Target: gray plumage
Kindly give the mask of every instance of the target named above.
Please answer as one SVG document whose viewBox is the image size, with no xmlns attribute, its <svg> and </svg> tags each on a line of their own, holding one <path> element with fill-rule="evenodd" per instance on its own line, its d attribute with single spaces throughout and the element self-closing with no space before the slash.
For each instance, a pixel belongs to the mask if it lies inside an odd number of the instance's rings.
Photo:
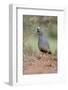
<svg viewBox="0 0 68 90">
<path fill-rule="evenodd" d="M 47 51 L 50 55 L 51 53 L 51 51 L 50 50 L 48 41 L 44 34 L 41 30 L 40 27 L 37 27 L 38 39 L 38 46 L 40 50 L 41 51 L 47 53 Z"/>
</svg>

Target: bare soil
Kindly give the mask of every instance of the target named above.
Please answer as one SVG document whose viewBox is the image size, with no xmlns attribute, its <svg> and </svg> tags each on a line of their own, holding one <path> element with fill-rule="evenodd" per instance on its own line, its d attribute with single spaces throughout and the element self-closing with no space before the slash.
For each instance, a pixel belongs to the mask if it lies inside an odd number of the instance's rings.
<svg viewBox="0 0 68 90">
<path fill-rule="evenodd" d="M 53 73 L 57 73 L 57 60 L 56 56 L 55 56 L 51 54 L 46 54 L 44 55 L 40 57 L 41 56 L 33 57 L 35 56 L 30 56 L 24 57 L 24 61 L 23 70 L 24 68 L 23 73 L 28 75 L 29 74 L 44 74 Z"/>
</svg>

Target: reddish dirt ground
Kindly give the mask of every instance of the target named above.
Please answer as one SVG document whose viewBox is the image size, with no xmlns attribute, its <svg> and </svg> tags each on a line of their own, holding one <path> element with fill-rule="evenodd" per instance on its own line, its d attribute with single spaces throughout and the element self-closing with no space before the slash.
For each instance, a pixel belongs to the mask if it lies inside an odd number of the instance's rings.
<svg viewBox="0 0 68 90">
<path fill-rule="evenodd" d="M 28 56 L 24 58 L 24 63 L 23 67 L 24 71 L 23 69 L 23 74 L 28 74 L 26 75 L 31 74 L 42 74 L 53 73 L 57 73 L 57 59 L 54 55 L 46 54 L 41 57 L 40 56 L 36 57 L 32 56 Z"/>
</svg>

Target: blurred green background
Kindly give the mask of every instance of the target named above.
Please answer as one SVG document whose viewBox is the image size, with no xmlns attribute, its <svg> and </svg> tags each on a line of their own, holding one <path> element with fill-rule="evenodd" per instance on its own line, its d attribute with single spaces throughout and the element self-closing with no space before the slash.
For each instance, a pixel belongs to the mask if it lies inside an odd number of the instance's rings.
<svg viewBox="0 0 68 90">
<path fill-rule="evenodd" d="M 43 31 L 47 38 L 49 43 L 51 52 L 55 55 L 57 55 L 57 16 L 42 16 L 28 15 L 23 15 L 23 40 L 24 44 L 23 42 L 24 46 L 24 49 L 23 47 L 24 53 L 24 55 L 28 55 L 29 56 L 33 55 L 34 56 L 38 55 L 40 51 L 39 52 L 38 43 L 38 38 L 37 31 L 37 27 L 40 26 L 42 31 Z"/>
</svg>

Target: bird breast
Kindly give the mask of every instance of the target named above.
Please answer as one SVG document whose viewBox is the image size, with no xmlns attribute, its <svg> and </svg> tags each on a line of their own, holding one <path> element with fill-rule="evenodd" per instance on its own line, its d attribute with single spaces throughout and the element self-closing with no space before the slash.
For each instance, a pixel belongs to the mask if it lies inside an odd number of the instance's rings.
<svg viewBox="0 0 68 90">
<path fill-rule="evenodd" d="M 45 49 L 49 49 L 49 44 L 46 38 L 47 37 L 41 36 L 40 35 L 38 42 L 39 49 L 42 49 L 40 48 Z"/>
</svg>

